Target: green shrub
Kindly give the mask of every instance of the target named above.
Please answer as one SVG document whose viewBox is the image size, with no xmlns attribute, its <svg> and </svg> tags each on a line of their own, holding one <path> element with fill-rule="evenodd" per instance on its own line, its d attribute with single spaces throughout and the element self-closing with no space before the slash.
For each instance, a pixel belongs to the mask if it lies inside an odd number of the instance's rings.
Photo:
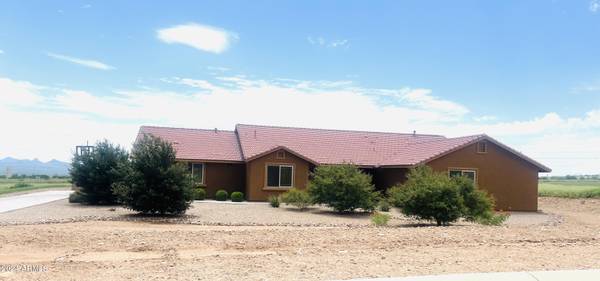
<svg viewBox="0 0 600 281">
<path fill-rule="evenodd" d="M 206 196 L 206 191 L 202 188 L 194 188 L 194 200 L 204 200 Z"/>
<path fill-rule="evenodd" d="M 146 214 L 182 214 L 188 209 L 194 196 L 191 176 L 186 165 L 176 162 L 175 151 L 170 143 L 150 135 L 144 135 L 143 138 L 137 140 L 133 146 L 131 153 L 131 161 L 126 165 L 120 165 L 119 170 L 124 180 L 115 183 L 113 189 L 119 200 L 125 207 Z"/>
<path fill-rule="evenodd" d="M 244 194 L 241 192 L 232 192 L 231 195 L 231 201 L 234 202 L 240 202 L 244 201 Z"/>
<path fill-rule="evenodd" d="M 489 213 L 485 215 L 485 216 L 477 218 L 475 221 L 478 223 L 485 225 L 489 225 L 498 226 L 502 225 L 510 216 L 508 213 Z"/>
<path fill-rule="evenodd" d="M 456 185 L 462 198 L 463 198 L 464 208 L 462 217 L 469 221 L 477 221 L 482 218 L 486 219 L 493 216 L 493 209 L 495 205 L 495 200 L 484 191 L 477 189 L 473 181 L 465 177 L 457 177 L 451 179 Z"/>
<path fill-rule="evenodd" d="M 389 212 L 390 210 L 390 205 L 389 200 L 386 199 L 386 198 L 379 200 L 379 210 L 383 212 Z"/>
<path fill-rule="evenodd" d="M 85 202 L 83 194 L 77 191 L 70 194 L 68 200 L 69 203 L 83 203 Z"/>
<path fill-rule="evenodd" d="M 29 183 L 26 183 L 21 181 L 16 183 L 12 186 L 9 188 L 13 188 L 17 189 L 21 188 L 32 187 L 33 185 Z"/>
<path fill-rule="evenodd" d="M 215 195 L 215 199 L 218 201 L 226 201 L 228 199 L 228 195 L 227 191 L 220 189 L 222 190 L 218 190 Z"/>
<path fill-rule="evenodd" d="M 76 154 L 73 157 L 71 169 L 69 171 L 72 181 L 81 191 L 85 195 L 83 199 L 86 204 L 111 204 L 115 203 L 117 198 L 112 189 L 113 184 L 121 180 L 124 175 L 119 169 L 120 166 L 128 165 L 128 154 L 123 148 L 114 145 L 106 140 L 96 143 L 94 149 L 86 153 Z"/>
<path fill-rule="evenodd" d="M 376 226 L 386 226 L 391 216 L 388 214 L 376 212 L 374 212 L 371 216 L 371 222 Z"/>
<path fill-rule="evenodd" d="M 268 198 L 269 203 L 271 207 L 278 208 L 280 205 L 280 197 L 277 195 L 270 195 Z"/>
<path fill-rule="evenodd" d="M 374 189 L 371 176 L 362 172 L 354 165 L 345 164 L 343 165 L 336 165 L 320 166 L 315 169 L 312 179 L 309 184 L 309 193 L 313 198 L 315 203 L 325 204 L 338 212 L 342 212 L 353 211 L 357 209 L 361 209 L 365 211 L 373 211 L 377 206 L 379 195 Z"/>
<path fill-rule="evenodd" d="M 471 180 L 464 177 L 450 178 L 445 174 L 433 172 L 432 168 L 425 166 L 412 169 L 409 173 L 407 181 L 401 186 L 391 188 L 389 192 L 393 205 L 399 208 L 405 215 L 414 217 L 425 220 L 434 221 L 439 225 L 446 225 L 457 220 L 461 217 L 470 221 L 480 222 L 499 219 L 495 218 L 493 210 L 494 204 L 493 199 L 484 192 L 475 188 L 474 184 Z"/>
<path fill-rule="evenodd" d="M 286 192 L 281 195 L 281 200 L 284 204 L 295 206 L 301 210 L 305 210 L 305 209 L 313 204 L 312 198 L 307 191 L 293 188 Z"/>
</svg>

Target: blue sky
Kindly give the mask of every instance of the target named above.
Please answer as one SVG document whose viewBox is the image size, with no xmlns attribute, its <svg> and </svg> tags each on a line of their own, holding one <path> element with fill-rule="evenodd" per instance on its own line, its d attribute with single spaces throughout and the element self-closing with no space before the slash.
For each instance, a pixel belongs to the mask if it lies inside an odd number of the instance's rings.
<svg viewBox="0 0 600 281">
<path fill-rule="evenodd" d="M 128 147 L 140 124 L 231 129 L 235 123 L 246 123 L 408 132 L 438 133 L 451 136 L 478 133 L 487 133 L 552 167 L 556 174 L 575 173 L 600 173 L 600 80 L 600 1 L 556 1 L 276 1 L 152 2 L 138 1 L 6 1 L 0 13 L 0 111 L 17 132 L 0 140 L 0 156 L 68 160 L 73 145 L 106 137 Z M 32 131 L 47 133 L 48 147 L 42 149 L 32 136 Z"/>
</svg>

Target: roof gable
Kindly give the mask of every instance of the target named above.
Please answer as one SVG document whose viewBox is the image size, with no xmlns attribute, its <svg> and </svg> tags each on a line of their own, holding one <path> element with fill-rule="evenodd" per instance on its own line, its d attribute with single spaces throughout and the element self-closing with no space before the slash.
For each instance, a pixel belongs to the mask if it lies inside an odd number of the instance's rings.
<svg viewBox="0 0 600 281">
<path fill-rule="evenodd" d="M 377 166 L 386 164 L 385 160 L 390 153 L 402 151 L 407 145 L 418 142 L 446 139 L 442 136 L 434 135 L 406 134 L 375 132 L 335 130 L 283 127 L 248 125 L 237 125 L 236 129 L 243 155 L 247 159 L 278 146 L 283 146 L 303 156 L 321 164 L 330 164 L 351 163 L 361 166 Z"/>
</svg>

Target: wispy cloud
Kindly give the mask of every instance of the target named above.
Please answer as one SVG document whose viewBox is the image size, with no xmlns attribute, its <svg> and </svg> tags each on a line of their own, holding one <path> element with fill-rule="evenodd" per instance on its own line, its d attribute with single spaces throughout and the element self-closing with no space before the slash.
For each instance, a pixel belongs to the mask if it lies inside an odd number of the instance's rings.
<svg viewBox="0 0 600 281">
<path fill-rule="evenodd" d="M 308 35 L 307 40 L 311 45 L 315 45 L 317 46 L 334 48 L 341 47 L 348 47 L 349 42 L 347 39 L 343 39 L 327 40 L 325 38 L 321 37 L 315 37 L 309 36 Z"/>
<path fill-rule="evenodd" d="M 452 136 L 487 133 L 552 167 L 557 174 L 576 173 L 597 173 L 597 161 L 600 157 L 600 147 L 594 144 L 600 142 L 600 108 L 569 117 L 550 112 L 529 118 L 501 122 L 494 117 L 475 115 L 467 106 L 439 95 L 428 89 L 417 88 L 383 89 L 361 87 L 351 81 L 308 81 L 292 79 L 256 79 L 238 75 L 234 76 L 215 76 L 202 79 L 173 77 L 166 79 L 160 88 L 124 89 L 101 94 L 71 89 L 58 89 L 0 77 L 0 115 L 6 120 L 21 120 L 17 122 L 5 122 L 4 130 L 23 132 L 0 138 L 0 147 L 10 147 L 23 158 L 68 159 L 70 150 L 77 144 L 108 138 L 124 146 L 130 147 L 140 124 L 147 124 L 199 128 L 217 128 L 232 129 L 236 123 L 245 123 L 343 129 L 357 129 L 381 131 L 434 133 Z M 44 146 L 39 146 L 38 135 L 49 135 Z M 382 96 L 393 102 L 381 103 Z M 340 100 L 344 100 L 344 106 L 339 106 Z M 221 116 L 212 119 L 205 116 Z M 307 108 L 311 114 L 306 115 Z"/>
<path fill-rule="evenodd" d="M 0 49 L 0 54 L 4 54 L 4 51 Z"/>
<path fill-rule="evenodd" d="M 190 24 L 185 24 L 157 30 L 157 35 L 158 39 L 166 43 L 173 44 L 182 44 L 204 51 L 219 54 L 225 51 L 232 43 L 238 39 L 237 34 L 223 29 L 206 25 L 202 25 L 195 23 L 188 23 Z"/>
<path fill-rule="evenodd" d="M 84 59 L 53 53 L 47 53 L 48 56 L 56 59 L 65 61 L 80 65 L 91 68 L 103 70 L 109 70 L 114 69 L 114 67 L 101 62 L 94 60 Z"/>
<path fill-rule="evenodd" d="M 596 13 L 596 12 L 600 11 L 600 0 L 591 0 L 589 4 L 589 9 L 592 13 Z"/>
</svg>

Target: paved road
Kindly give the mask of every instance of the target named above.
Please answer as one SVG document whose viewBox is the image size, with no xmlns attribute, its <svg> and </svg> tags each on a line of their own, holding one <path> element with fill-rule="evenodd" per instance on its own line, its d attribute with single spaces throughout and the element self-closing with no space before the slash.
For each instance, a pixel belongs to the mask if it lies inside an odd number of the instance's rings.
<svg viewBox="0 0 600 281">
<path fill-rule="evenodd" d="M 70 190 L 54 190 L 50 191 L 35 192 L 21 195 L 2 197 L 0 199 L 0 213 L 6 212 L 19 209 L 54 201 L 67 198 L 72 191 Z"/>
<path fill-rule="evenodd" d="M 575 270 L 553 271 L 512 272 L 490 273 L 473 273 L 461 274 L 441 275 L 421 276 L 409 277 L 387 278 L 361 279 L 352 279 L 355 281 L 435 281 L 478 281 L 482 280 L 489 281 L 565 281 L 569 280 L 586 281 L 596 281 L 600 280 L 600 269 L 595 269 L 591 270 Z"/>
</svg>

